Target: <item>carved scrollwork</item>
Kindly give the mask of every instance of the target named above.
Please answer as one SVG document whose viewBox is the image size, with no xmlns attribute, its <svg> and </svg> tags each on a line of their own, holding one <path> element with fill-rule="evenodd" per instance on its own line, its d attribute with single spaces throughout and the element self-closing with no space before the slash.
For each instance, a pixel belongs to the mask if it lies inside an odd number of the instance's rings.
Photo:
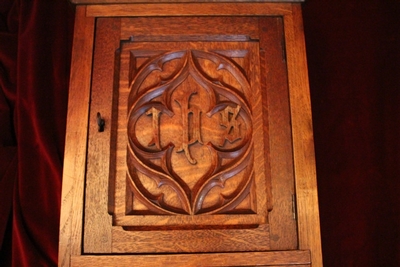
<svg viewBox="0 0 400 267">
<path fill-rule="evenodd" d="M 130 83 L 128 103 L 128 127 L 127 170 L 128 182 L 136 197 L 154 214 L 216 214 L 232 212 L 249 194 L 254 182 L 252 133 L 253 131 L 251 107 L 247 100 L 251 94 L 250 85 L 241 69 L 230 59 L 214 52 L 195 50 L 184 50 L 163 53 L 144 62 Z"/>
</svg>

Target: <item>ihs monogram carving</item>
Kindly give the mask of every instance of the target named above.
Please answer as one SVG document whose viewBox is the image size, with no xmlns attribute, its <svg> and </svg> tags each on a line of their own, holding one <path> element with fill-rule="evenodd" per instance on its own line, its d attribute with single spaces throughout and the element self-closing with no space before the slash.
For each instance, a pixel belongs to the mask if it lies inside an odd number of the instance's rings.
<svg viewBox="0 0 400 267">
<path fill-rule="evenodd" d="M 128 149 L 127 154 L 128 182 L 136 197 L 154 214 L 210 214 L 231 213 L 249 194 L 254 178 L 253 162 L 252 119 L 251 107 L 247 100 L 251 94 L 251 89 L 244 73 L 232 60 L 215 52 L 195 50 L 184 50 L 164 53 L 153 57 L 146 62 L 133 74 L 128 101 Z"/>
</svg>

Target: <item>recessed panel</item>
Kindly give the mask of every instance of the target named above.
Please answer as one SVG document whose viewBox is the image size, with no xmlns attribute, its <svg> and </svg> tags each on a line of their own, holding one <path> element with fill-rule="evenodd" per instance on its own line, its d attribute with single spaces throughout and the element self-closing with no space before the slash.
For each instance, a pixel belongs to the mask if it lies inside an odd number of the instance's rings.
<svg viewBox="0 0 400 267">
<path fill-rule="evenodd" d="M 163 42 L 141 43 L 127 42 L 122 44 L 120 55 L 120 74 L 118 104 L 117 151 L 115 179 L 114 224 L 128 227 L 143 226 L 192 226 L 243 225 L 252 226 L 263 224 L 267 219 L 266 179 L 264 168 L 263 120 L 258 77 L 258 42 L 219 42 L 173 43 Z"/>
</svg>

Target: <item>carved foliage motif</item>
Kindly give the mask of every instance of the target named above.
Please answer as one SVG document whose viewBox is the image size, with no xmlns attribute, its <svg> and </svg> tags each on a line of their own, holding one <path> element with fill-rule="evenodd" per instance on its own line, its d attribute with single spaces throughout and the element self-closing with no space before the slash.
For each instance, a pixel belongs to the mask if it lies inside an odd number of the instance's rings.
<svg viewBox="0 0 400 267">
<path fill-rule="evenodd" d="M 204 214 L 236 213 L 244 199 L 248 198 L 254 185 L 252 126 L 252 111 L 248 100 L 251 93 L 251 88 L 242 69 L 230 59 L 216 52 L 196 50 L 181 50 L 153 55 L 136 70 L 131 70 L 130 89 L 129 87 L 127 132 L 128 136 L 127 159 L 127 182 L 135 196 L 153 214 L 186 214 L 191 215 Z M 147 52 L 132 51 L 131 61 L 136 62 L 135 54 Z M 251 208 L 243 213 L 256 213 Z"/>
</svg>

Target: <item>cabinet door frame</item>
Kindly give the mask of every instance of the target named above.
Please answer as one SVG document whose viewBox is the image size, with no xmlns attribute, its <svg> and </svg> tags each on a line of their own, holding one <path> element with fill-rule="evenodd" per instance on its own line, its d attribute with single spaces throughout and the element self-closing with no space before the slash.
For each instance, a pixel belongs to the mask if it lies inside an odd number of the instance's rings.
<svg viewBox="0 0 400 267">
<path fill-rule="evenodd" d="M 80 264 L 87 261 L 88 266 L 95 262 L 101 263 L 106 256 L 90 256 L 82 255 L 82 246 L 83 210 L 85 179 L 89 109 L 95 21 L 96 17 L 125 16 L 238 16 L 282 16 L 284 21 L 286 55 L 288 74 L 289 92 L 295 183 L 295 198 L 299 245 L 295 253 L 301 253 L 303 261 L 296 264 L 307 264 L 311 262 L 315 266 L 322 266 L 322 256 L 320 240 L 319 219 L 316 176 L 310 101 L 304 38 L 302 25 L 301 8 L 300 4 L 266 3 L 174 3 L 167 4 L 159 3 L 150 5 L 145 4 L 101 5 L 77 6 L 76 13 L 73 52 L 72 56 L 68 115 L 67 120 L 66 143 L 62 191 L 62 205 L 60 225 L 59 266 L 85 266 Z M 262 257 L 264 264 L 282 264 L 282 262 L 266 262 L 273 257 L 273 252 L 265 252 Z M 205 256 L 194 255 L 191 259 L 200 258 L 206 260 Z M 309 252 L 311 252 L 311 259 L 306 259 Z M 169 260 L 166 255 L 164 260 Z M 175 263 L 179 263 L 178 258 Z"/>
</svg>

